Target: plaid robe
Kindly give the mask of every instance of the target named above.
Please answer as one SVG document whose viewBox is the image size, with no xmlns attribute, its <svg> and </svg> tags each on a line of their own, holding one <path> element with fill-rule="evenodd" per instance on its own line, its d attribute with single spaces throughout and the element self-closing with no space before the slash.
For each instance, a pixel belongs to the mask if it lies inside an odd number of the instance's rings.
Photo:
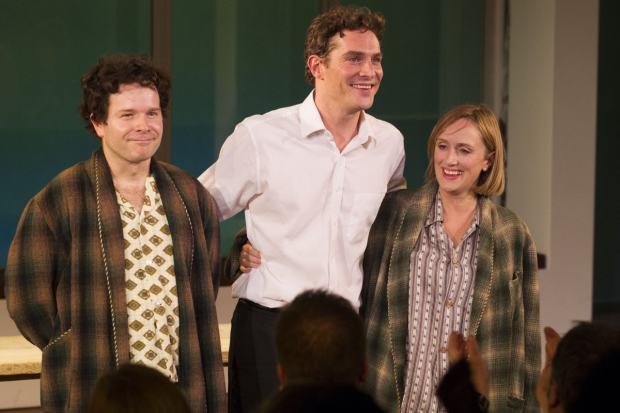
<svg viewBox="0 0 620 413">
<path fill-rule="evenodd" d="M 539 412 L 540 408 L 535 396 L 535 386 L 541 370 L 541 356 L 539 316 L 539 293 L 536 250 L 528 229 L 521 219 L 509 210 L 494 204 L 486 197 L 480 197 L 481 213 L 481 230 L 470 331 L 478 340 L 482 356 L 491 373 L 490 396 L 490 412 Z M 420 189 L 399 191 L 387 194 L 371 230 L 364 260 L 364 281 L 360 314 L 364 317 L 367 334 L 367 351 L 370 361 L 367 390 L 387 412 L 399 412 L 403 397 L 409 297 L 410 257 L 438 189 L 438 183 L 434 180 Z"/>
<path fill-rule="evenodd" d="M 29 202 L 22 216 L 10 251 L 5 275 L 7 304 L 9 313 L 24 336 L 42 350 L 41 403 L 44 412 L 85 412 L 98 379 L 120 365 L 129 362 L 129 347 L 125 283 L 125 247 L 118 205 L 111 174 L 103 152 L 99 149 L 93 153 L 91 159 L 62 172 Z M 195 178 L 178 168 L 151 160 L 151 169 L 160 192 L 172 234 L 180 318 L 179 363 L 179 386 L 194 412 L 224 412 L 227 408 L 215 301 L 219 284 L 220 251 L 218 218 L 212 198 Z"/>
</svg>

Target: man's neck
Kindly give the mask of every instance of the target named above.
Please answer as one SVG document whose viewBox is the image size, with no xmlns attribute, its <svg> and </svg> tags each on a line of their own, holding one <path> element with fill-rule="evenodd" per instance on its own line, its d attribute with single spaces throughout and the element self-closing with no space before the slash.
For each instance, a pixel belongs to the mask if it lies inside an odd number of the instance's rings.
<svg viewBox="0 0 620 413">
<path fill-rule="evenodd" d="M 110 168 L 114 185 L 125 199 L 127 199 L 138 213 L 141 213 L 145 190 L 145 182 L 150 170 L 150 159 L 139 163 L 133 163 L 123 162 L 113 157 L 106 154 L 106 159 Z"/>
<path fill-rule="evenodd" d="M 360 120 L 362 111 L 349 113 L 334 105 L 325 99 L 322 99 L 315 94 L 315 103 L 326 129 L 330 132 L 339 151 L 342 152 L 348 144 L 358 133 Z"/>
</svg>

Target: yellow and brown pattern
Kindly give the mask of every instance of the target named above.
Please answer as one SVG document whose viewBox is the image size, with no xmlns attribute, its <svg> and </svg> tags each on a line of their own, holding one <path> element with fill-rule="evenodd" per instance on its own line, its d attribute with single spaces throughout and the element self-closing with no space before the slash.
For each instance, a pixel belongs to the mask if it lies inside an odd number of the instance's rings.
<svg viewBox="0 0 620 413">
<path fill-rule="evenodd" d="M 143 364 L 157 369 L 168 375 L 173 382 L 177 382 L 179 310 L 174 268 L 172 240 L 163 205 L 153 177 L 149 175 L 146 180 L 144 201 L 141 214 L 137 214 L 133 206 L 116 190 L 123 227 L 125 242 L 125 269 L 127 308 L 129 331 L 130 359 L 132 363 Z"/>
</svg>

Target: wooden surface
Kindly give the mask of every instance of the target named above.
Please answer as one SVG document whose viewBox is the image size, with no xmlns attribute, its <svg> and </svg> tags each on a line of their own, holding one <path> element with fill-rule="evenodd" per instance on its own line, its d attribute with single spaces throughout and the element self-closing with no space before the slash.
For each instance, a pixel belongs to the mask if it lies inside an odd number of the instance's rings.
<svg viewBox="0 0 620 413">
<path fill-rule="evenodd" d="M 11 336 L 7 337 L 0 337 L 0 381 L 12 381 L 39 378 L 41 370 L 41 351 L 21 336 Z M 228 351 L 230 343 L 230 324 L 219 324 L 222 353 L 222 359 L 225 366 L 228 366 Z"/>
<path fill-rule="evenodd" d="M 0 375 L 13 375 L 40 374 L 41 368 L 41 351 L 21 336 L 0 337 Z"/>
</svg>

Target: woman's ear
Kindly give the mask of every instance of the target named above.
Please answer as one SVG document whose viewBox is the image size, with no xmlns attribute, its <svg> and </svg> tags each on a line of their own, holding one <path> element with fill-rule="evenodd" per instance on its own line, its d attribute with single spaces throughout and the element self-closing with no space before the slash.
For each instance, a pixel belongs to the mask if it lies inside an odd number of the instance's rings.
<svg viewBox="0 0 620 413">
<path fill-rule="evenodd" d="M 485 166 L 483 167 L 483 171 L 486 171 L 493 165 L 495 157 L 495 151 L 489 154 L 485 163 Z"/>
</svg>

